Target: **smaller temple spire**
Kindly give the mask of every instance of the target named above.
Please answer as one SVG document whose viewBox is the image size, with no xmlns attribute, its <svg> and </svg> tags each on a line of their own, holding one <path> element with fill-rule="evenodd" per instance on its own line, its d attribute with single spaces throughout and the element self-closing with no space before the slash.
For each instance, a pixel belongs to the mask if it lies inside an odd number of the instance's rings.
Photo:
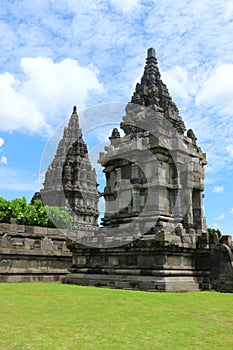
<svg viewBox="0 0 233 350">
<path fill-rule="evenodd" d="M 72 113 L 68 123 L 68 126 L 64 128 L 63 136 L 58 145 L 56 153 L 53 160 L 45 174 L 44 188 L 40 191 L 44 204 L 58 207 L 70 211 L 74 217 L 76 224 L 98 226 L 98 203 L 99 193 L 97 190 L 96 173 L 89 160 L 87 146 L 82 136 L 82 132 L 79 126 L 79 118 L 76 106 L 73 106 Z"/>
</svg>

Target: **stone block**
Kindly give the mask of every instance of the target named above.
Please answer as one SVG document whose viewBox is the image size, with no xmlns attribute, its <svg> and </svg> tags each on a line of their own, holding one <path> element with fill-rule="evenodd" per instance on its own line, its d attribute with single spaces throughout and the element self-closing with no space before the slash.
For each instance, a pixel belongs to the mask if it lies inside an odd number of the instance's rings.
<svg viewBox="0 0 233 350">
<path fill-rule="evenodd" d="M 10 230 L 10 224 L 6 223 L 0 223 L 0 231 L 7 232 L 11 231 Z"/>
<path fill-rule="evenodd" d="M 26 232 L 25 231 L 25 225 L 17 225 L 17 232 L 22 233 Z"/>
<path fill-rule="evenodd" d="M 160 234 L 156 235 L 155 240 L 159 242 L 172 242 L 173 238 L 173 236 L 169 233 L 158 233 Z"/>
<path fill-rule="evenodd" d="M 190 239 L 192 244 L 196 244 L 197 242 L 198 237 L 195 233 L 194 235 L 189 235 Z"/>
<path fill-rule="evenodd" d="M 15 249 L 19 248 L 23 248 L 24 244 L 23 240 L 21 239 L 14 239 L 12 243 L 12 247 L 17 248 Z"/>
<path fill-rule="evenodd" d="M 167 259 L 167 265 L 170 266 L 174 266 L 172 267 L 176 266 L 180 266 L 181 262 L 180 264 L 180 258 L 179 256 L 175 256 L 171 255 L 172 256 L 168 256 Z"/>
<path fill-rule="evenodd" d="M 34 226 L 30 226 L 26 225 L 25 228 L 25 232 L 30 234 L 34 234 Z"/>
<path fill-rule="evenodd" d="M 175 234 L 178 236 L 183 236 L 181 235 L 185 234 L 185 229 L 184 229 L 182 224 L 180 223 L 178 223 L 175 228 Z"/>
<path fill-rule="evenodd" d="M 62 252 L 68 252 L 69 251 L 67 247 L 66 242 L 63 242 L 62 245 L 62 250 L 61 248 Z"/>
<path fill-rule="evenodd" d="M 47 227 L 41 227 L 35 226 L 34 229 L 34 234 L 40 234 L 38 235 L 42 234 L 40 235 L 46 235 L 48 234 L 48 230 Z"/>
<path fill-rule="evenodd" d="M 179 244 L 181 241 L 181 237 L 176 235 L 172 235 L 172 239 L 173 243 L 174 243 L 178 245 L 179 245 Z"/>
<path fill-rule="evenodd" d="M 16 223 L 12 223 L 9 225 L 10 231 L 11 232 L 17 232 L 17 224 Z"/>
<path fill-rule="evenodd" d="M 232 236 L 228 235 L 225 235 L 221 237 L 220 242 L 223 244 L 225 244 L 229 246 L 232 246 Z"/>
<path fill-rule="evenodd" d="M 42 239 L 41 242 L 41 249 L 44 250 L 53 250 L 53 244 L 52 240 L 46 237 L 47 238 Z"/>
<path fill-rule="evenodd" d="M 12 246 L 12 241 L 10 237 L 9 237 L 7 233 L 5 234 L 4 234 L 0 241 L 0 247 L 3 248 L 11 248 Z"/>
<path fill-rule="evenodd" d="M 58 235 L 59 234 L 59 230 L 55 228 L 47 228 L 47 231 L 48 235 Z"/>
<path fill-rule="evenodd" d="M 66 229 L 60 229 L 62 228 L 58 229 L 58 233 L 60 235 L 67 236 L 68 234 L 68 230 Z M 53 229 L 56 230 L 57 230 L 57 229 Z"/>
<path fill-rule="evenodd" d="M 24 241 L 24 245 L 25 249 L 30 249 L 31 247 L 32 240 L 31 240 L 27 238 L 25 238 Z"/>
<path fill-rule="evenodd" d="M 183 236 L 182 234 L 182 242 L 185 243 L 192 243 L 191 240 L 190 236 L 188 234 L 184 234 Z"/>
</svg>

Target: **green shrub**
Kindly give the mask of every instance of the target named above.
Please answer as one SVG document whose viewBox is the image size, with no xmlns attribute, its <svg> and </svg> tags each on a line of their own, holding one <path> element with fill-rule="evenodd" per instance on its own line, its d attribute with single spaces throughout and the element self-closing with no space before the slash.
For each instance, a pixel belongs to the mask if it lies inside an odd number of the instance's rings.
<svg viewBox="0 0 233 350">
<path fill-rule="evenodd" d="M 44 207 L 50 220 L 53 225 L 54 223 L 56 227 L 63 228 L 71 228 L 73 223 L 73 220 L 71 216 L 65 210 L 61 210 L 57 207 L 53 206 L 46 206 Z"/>
<path fill-rule="evenodd" d="M 9 223 L 11 218 L 16 218 L 18 224 L 31 225 L 46 227 L 71 228 L 72 226 L 73 220 L 69 213 L 56 207 L 43 206 L 41 200 L 35 200 L 33 205 L 27 204 L 25 196 L 21 199 L 15 199 L 10 201 L 0 197 L 0 222 L 4 222 Z"/>
<path fill-rule="evenodd" d="M 0 198 L 0 222 L 10 222 L 10 218 L 12 217 L 12 211 L 10 205 L 10 201 L 7 200 L 1 197 Z"/>
</svg>

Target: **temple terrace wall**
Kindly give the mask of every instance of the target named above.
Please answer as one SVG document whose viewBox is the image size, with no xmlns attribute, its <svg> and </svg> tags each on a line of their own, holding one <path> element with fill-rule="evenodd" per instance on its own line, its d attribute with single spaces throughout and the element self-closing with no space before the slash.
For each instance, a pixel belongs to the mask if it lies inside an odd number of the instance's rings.
<svg viewBox="0 0 233 350">
<path fill-rule="evenodd" d="M 66 275 L 71 264 L 72 255 L 66 245 L 67 232 L 65 229 L 62 233 L 59 229 L 32 226 L 20 225 L 17 224 L 15 219 L 11 219 L 11 224 L 0 223 L 0 282 L 52 282 L 59 281 Z"/>
</svg>

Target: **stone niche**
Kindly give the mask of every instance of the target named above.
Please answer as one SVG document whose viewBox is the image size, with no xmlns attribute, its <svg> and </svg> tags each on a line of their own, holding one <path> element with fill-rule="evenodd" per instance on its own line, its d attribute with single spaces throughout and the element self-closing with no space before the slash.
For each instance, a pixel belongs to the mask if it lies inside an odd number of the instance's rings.
<svg viewBox="0 0 233 350">
<path fill-rule="evenodd" d="M 137 84 L 130 102 L 126 107 L 120 127 L 125 133 L 121 136 L 118 129 L 114 128 L 110 137 L 110 143 L 100 155 L 99 160 L 106 177 L 106 184 L 103 195 L 107 204 L 101 227 L 92 235 L 81 239 L 70 238 L 68 245 L 73 255 L 72 271 L 63 279 L 64 283 L 161 291 L 188 291 L 204 289 L 233 290 L 232 264 L 232 246 L 221 243 L 220 238 L 208 233 L 203 213 L 204 167 L 206 163 L 206 156 L 197 144 L 197 138 L 190 128 L 186 133 L 186 128 L 178 109 L 172 99 L 165 84 L 161 80 L 154 49 L 150 48 L 147 55 L 146 64 L 141 81 Z"/>
</svg>

